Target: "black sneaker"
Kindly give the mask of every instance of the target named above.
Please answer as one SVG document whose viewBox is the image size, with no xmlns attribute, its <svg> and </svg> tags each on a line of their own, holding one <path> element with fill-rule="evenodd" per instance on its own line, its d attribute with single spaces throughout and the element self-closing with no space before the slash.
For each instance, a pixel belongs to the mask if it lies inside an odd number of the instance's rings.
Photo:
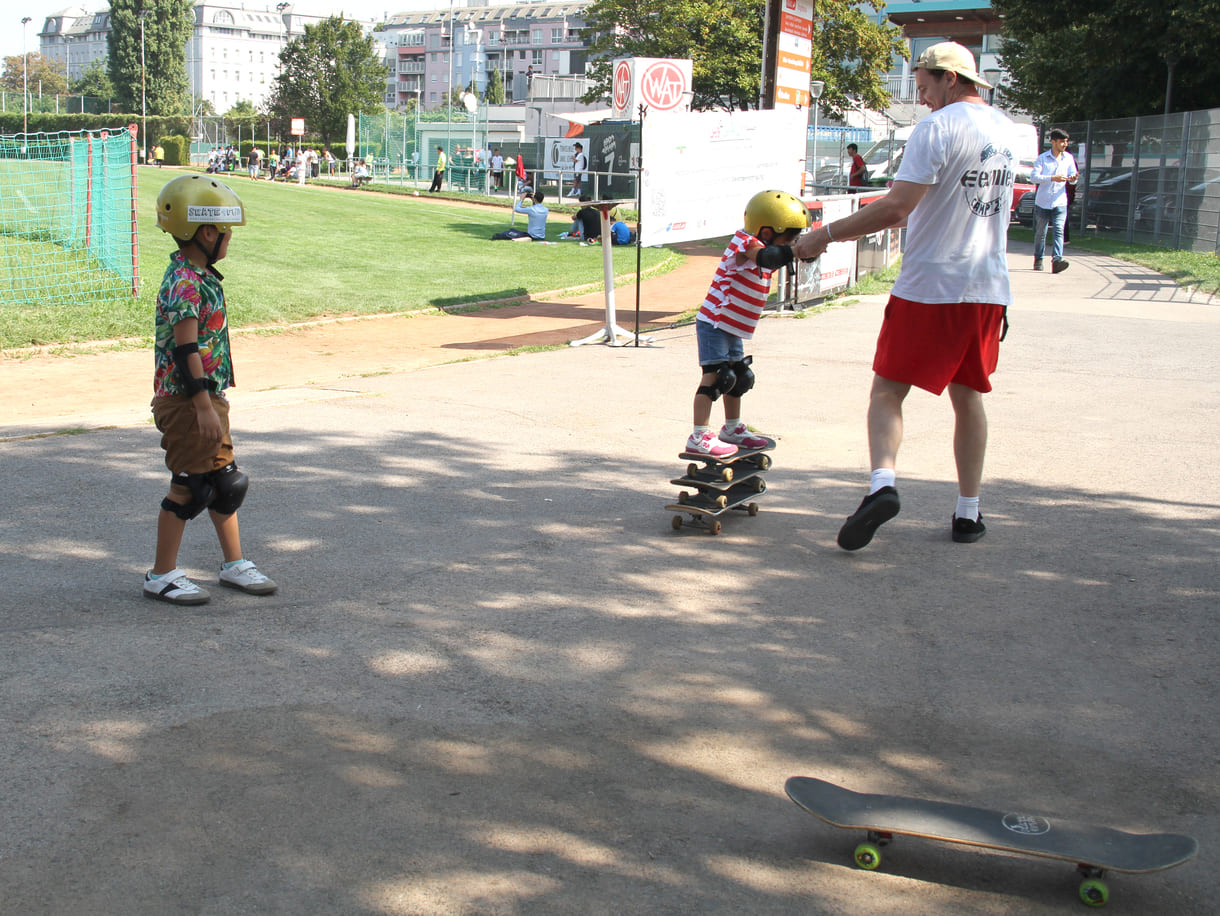
<svg viewBox="0 0 1220 916">
<path fill-rule="evenodd" d="M 952 541 L 959 543 L 974 543 L 984 536 L 986 529 L 980 513 L 978 520 L 971 520 L 952 516 Z"/>
<path fill-rule="evenodd" d="M 1065 259 L 1059 259 L 1052 262 L 1052 273 L 1057 274 L 1067 270 L 1071 263 Z"/>
<path fill-rule="evenodd" d="M 886 486 L 865 497 L 854 514 L 846 520 L 838 535 L 838 543 L 841 548 L 852 551 L 862 548 L 869 543 L 880 525 L 896 516 L 900 509 L 900 502 L 897 490 L 892 486 Z"/>
<path fill-rule="evenodd" d="M 1033 269 L 1036 271 L 1043 271 L 1043 261 L 1039 258 L 1035 258 L 1033 264 Z"/>
</svg>

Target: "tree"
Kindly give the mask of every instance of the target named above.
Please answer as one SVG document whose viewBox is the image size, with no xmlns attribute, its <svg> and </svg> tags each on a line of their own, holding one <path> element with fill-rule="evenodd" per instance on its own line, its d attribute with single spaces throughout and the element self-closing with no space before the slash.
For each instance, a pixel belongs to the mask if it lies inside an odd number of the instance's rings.
<svg viewBox="0 0 1220 916">
<path fill-rule="evenodd" d="M 226 125 L 239 131 L 242 136 L 250 136 L 254 131 L 255 125 L 263 119 L 252 102 L 248 100 L 239 100 L 225 113 L 224 118 Z"/>
<path fill-rule="evenodd" d="M 0 79 L 0 87 L 9 92 L 16 92 L 19 101 L 23 90 L 23 79 L 28 78 L 29 92 L 35 96 L 42 94 L 52 95 L 63 94 L 67 91 L 67 80 L 63 63 L 59 61 L 47 58 L 35 52 L 28 52 L 25 66 L 29 70 L 23 69 L 23 55 L 17 55 L 4 58 L 4 72 Z"/>
<path fill-rule="evenodd" d="M 692 108 L 757 108 L 760 90 L 765 0 L 596 0 L 587 11 L 591 87 L 582 100 L 594 104 L 611 96 L 611 59 L 624 56 L 692 58 Z M 867 16 L 861 7 L 880 9 L 882 0 L 819 0 L 813 34 L 812 77 L 827 82 L 819 108 L 832 116 L 839 116 L 859 102 L 871 108 L 884 108 L 890 101 L 881 81 L 895 58 L 905 56 L 905 44 L 898 29 Z"/>
<path fill-rule="evenodd" d="M 503 104 L 505 97 L 504 87 L 499 70 L 494 68 L 489 70 L 487 80 L 485 95 L 485 101 L 489 104 Z"/>
<path fill-rule="evenodd" d="M 104 57 L 91 61 L 82 73 L 81 77 L 70 87 L 73 94 L 108 99 L 114 96 L 114 88 L 107 71 L 107 65 Z"/>
<path fill-rule="evenodd" d="M 365 36 L 357 23 L 333 16 L 315 25 L 305 25 L 305 34 L 286 45 L 279 58 L 281 67 L 267 107 L 277 119 L 304 118 L 308 129 L 319 134 L 325 145 L 345 137 L 347 116 L 358 112 L 373 113 L 382 111 L 387 68 L 374 52 L 374 42 L 371 36 Z"/>
<path fill-rule="evenodd" d="M 111 29 L 108 41 L 108 71 L 117 98 L 128 112 L 141 112 L 142 76 L 148 114 L 165 116 L 186 113 L 189 89 L 185 59 L 185 46 L 193 31 L 192 0 L 110 0 Z M 143 27 L 143 47 L 145 68 L 141 66 L 141 24 L 140 13 L 146 11 Z"/>
<path fill-rule="evenodd" d="M 1008 102 L 1041 120 L 1072 121 L 1156 114 L 1164 112 L 1170 60 L 1173 64 L 1172 109 L 1180 111 L 1220 107 L 1220 60 L 1214 51 L 1220 40 L 1220 1 L 1198 0 L 1188 3 L 1164 3 L 1159 0 L 1118 0 L 1057 4 L 1049 17 L 1044 0 L 993 0 L 992 9 L 1004 16 L 1005 32 L 1001 60 L 1011 79 L 1002 91 Z"/>
</svg>

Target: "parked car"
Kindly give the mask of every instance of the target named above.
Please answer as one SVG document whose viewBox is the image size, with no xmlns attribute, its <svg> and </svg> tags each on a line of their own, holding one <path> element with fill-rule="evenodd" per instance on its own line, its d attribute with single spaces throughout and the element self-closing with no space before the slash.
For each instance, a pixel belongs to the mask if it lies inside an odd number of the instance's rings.
<svg viewBox="0 0 1220 916">
<path fill-rule="evenodd" d="M 1124 168 L 1111 176 L 1100 180 L 1091 175 L 1086 202 L 1086 221 L 1097 226 L 1101 231 L 1123 231 L 1127 229 L 1131 198 L 1131 180 L 1135 177 L 1137 199 L 1143 194 L 1156 190 L 1157 182 L 1162 170 L 1158 168 L 1142 168 L 1133 177 L 1133 169 Z M 1167 169 L 1167 180 L 1177 181 L 1177 168 Z"/>
<path fill-rule="evenodd" d="M 1014 209 L 1012 220 L 1022 226 L 1033 227 L 1034 223 L 1034 212 L 1036 189 L 1023 192 Z"/>
<path fill-rule="evenodd" d="M 1191 234 L 1197 229 L 1199 213 L 1204 209 L 1205 201 L 1210 201 L 1210 209 L 1213 213 L 1220 209 L 1220 176 L 1214 176 L 1187 188 L 1180 202 L 1176 184 L 1170 188 L 1167 181 L 1156 193 L 1145 195 L 1137 201 L 1134 216 L 1136 229 L 1143 231 L 1156 231 L 1158 224 L 1161 231 L 1172 231 L 1180 217 L 1183 230 Z"/>
</svg>

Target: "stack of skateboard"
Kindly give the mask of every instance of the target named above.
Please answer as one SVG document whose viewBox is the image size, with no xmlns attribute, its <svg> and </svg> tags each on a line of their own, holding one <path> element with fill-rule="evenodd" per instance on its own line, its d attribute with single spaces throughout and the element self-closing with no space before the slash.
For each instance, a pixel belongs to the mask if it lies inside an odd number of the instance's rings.
<svg viewBox="0 0 1220 916">
<path fill-rule="evenodd" d="M 754 517 L 759 510 L 753 498 L 765 492 L 766 485 L 762 475 L 771 465 L 770 455 L 765 454 L 775 448 L 775 441 L 767 438 L 767 444 L 757 448 L 740 448 L 732 455 L 722 458 L 685 451 L 679 457 L 690 461 L 685 476 L 672 480 L 673 484 L 694 490 L 681 492 L 676 503 L 664 507 L 676 513 L 671 520 L 675 531 L 686 525 L 706 528 L 712 534 L 718 534 L 722 527 L 720 516 L 731 510 L 743 511 Z M 684 515 L 690 515 L 690 520 L 684 520 Z"/>
</svg>

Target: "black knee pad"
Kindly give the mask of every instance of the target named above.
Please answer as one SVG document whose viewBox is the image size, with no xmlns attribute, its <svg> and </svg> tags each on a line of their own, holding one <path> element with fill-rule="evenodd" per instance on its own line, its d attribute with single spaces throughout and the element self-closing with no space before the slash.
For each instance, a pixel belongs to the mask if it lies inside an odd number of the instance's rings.
<svg viewBox="0 0 1220 916">
<path fill-rule="evenodd" d="M 742 360 L 732 364 L 732 370 L 736 378 L 734 386 L 728 393 L 735 397 L 741 397 L 753 387 L 755 382 L 755 376 L 750 367 L 752 360 L 752 355 L 746 357 Z"/>
<path fill-rule="evenodd" d="M 711 385 L 701 385 L 697 390 L 697 394 L 707 395 L 714 403 L 722 394 L 731 392 L 737 381 L 732 364 L 725 362 L 723 363 L 703 366 L 704 373 L 716 372 L 717 376 L 716 381 Z"/>
<path fill-rule="evenodd" d="M 194 518 L 211 505 L 215 497 L 215 490 L 209 479 L 209 475 L 175 474 L 170 483 L 188 487 L 191 494 L 190 502 L 180 504 L 166 497 L 161 504 L 161 508 L 174 514 L 180 519 L 187 521 Z"/>
<path fill-rule="evenodd" d="M 220 514 L 230 515 L 242 505 L 248 489 L 249 481 L 247 475 L 240 471 L 234 461 L 224 467 L 205 475 L 210 481 L 216 493 L 209 508 Z"/>
</svg>

